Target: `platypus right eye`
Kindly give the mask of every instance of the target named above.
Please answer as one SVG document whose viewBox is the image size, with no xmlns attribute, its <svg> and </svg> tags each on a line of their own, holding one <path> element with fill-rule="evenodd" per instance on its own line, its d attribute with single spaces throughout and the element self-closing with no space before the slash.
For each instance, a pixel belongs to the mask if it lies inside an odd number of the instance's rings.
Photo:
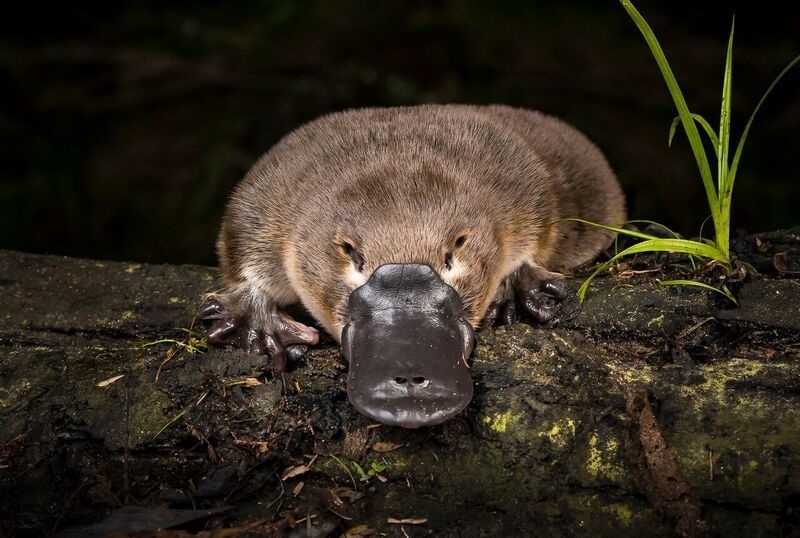
<svg viewBox="0 0 800 538">
<path fill-rule="evenodd" d="M 359 272 L 363 272 L 364 262 L 364 258 L 360 252 L 349 242 L 342 242 L 341 247 L 345 253 L 349 256 L 353 263 L 355 267 Z"/>
</svg>

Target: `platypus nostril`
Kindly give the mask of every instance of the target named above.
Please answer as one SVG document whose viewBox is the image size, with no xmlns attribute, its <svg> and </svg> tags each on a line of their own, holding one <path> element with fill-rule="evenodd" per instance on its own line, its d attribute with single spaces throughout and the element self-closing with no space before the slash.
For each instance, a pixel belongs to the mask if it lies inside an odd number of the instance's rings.
<svg viewBox="0 0 800 538">
<path fill-rule="evenodd" d="M 404 377 L 396 377 L 394 380 L 395 383 L 399 385 L 405 384 L 407 381 L 408 380 Z"/>
</svg>

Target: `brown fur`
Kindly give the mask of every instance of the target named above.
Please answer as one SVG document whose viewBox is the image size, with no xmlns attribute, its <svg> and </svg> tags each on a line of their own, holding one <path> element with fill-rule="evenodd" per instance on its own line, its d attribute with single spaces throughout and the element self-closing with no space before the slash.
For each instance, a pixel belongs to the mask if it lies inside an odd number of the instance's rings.
<svg viewBox="0 0 800 538">
<path fill-rule="evenodd" d="M 427 263 L 459 292 L 476 327 L 504 280 L 525 264 L 554 271 L 574 268 L 589 261 L 612 242 L 611 233 L 561 219 L 575 217 L 616 226 L 625 222 L 624 197 L 602 153 L 580 133 L 559 120 L 537 112 L 500 106 L 427 105 L 418 107 L 352 110 L 324 116 L 291 132 L 257 162 L 233 192 L 217 244 L 225 285 L 220 297 L 238 313 L 250 317 L 251 323 L 268 331 L 278 308 L 300 302 L 338 340 L 342 327 L 349 293 L 383 263 Z M 360 274 L 343 246 L 350 243 L 363 257 L 363 270 Z M 452 253 L 452 269 L 446 268 L 446 254 Z"/>
</svg>

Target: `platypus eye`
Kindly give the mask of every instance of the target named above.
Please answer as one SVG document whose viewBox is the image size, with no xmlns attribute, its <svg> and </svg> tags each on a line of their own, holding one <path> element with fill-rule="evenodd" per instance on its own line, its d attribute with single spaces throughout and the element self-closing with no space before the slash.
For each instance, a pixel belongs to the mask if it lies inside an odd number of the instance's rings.
<svg viewBox="0 0 800 538">
<path fill-rule="evenodd" d="M 364 258 L 361 253 L 357 251 L 355 247 L 351 244 L 347 242 L 343 242 L 341 246 L 343 250 L 351 259 L 355 267 L 359 272 L 363 272 L 364 262 Z"/>
<path fill-rule="evenodd" d="M 466 235 L 460 235 L 454 241 L 452 250 L 448 251 L 445 255 L 445 266 L 447 270 L 452 269 L 453 257 L 453 251 L 459 248 L 463 245 L 466 240 Z"/>
</svg>

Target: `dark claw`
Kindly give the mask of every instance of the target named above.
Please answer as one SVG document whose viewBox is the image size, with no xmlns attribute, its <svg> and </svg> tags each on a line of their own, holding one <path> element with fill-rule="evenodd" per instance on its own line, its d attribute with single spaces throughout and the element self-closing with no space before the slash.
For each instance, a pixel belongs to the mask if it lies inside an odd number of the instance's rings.
<svg viewBox="0 0 800 538">
<path fill-rule="evenodd" d="M 559 301 L 564 300 L 567 296 L 567 290 L 563 280 L 561 279 L 556 279 L 554 280 L 550 280 L 543 282 L 541 291 L 545 294 Z"/>
<path fill-rule="evenodd" d="M 197 312 L 197 319 L 204 321 L 218 320 L 230 316 L 229 310 L 223 306 L 220 302 L 215 299 L 209 299 L 201 305 Z"/>
<path fill-rule="evenodd" d="M 224 345 L 232 342 L 235 338 L 239 325 L 232 319 L 219 319 L 211 324 L 207 332 L 207 339 L 210 344 L 215 345 Z"/>
<path fill-rule="evenodd" d="M 555 303 L 548 297 L 539 295 L 535 295 L 525 300 L 523 305 L 526 311 L 532 316 L 534 320 L 540 323 L 545 323 L 549 321 L 553 318 L 555 310 Z"/>
<path fill-rule="evenodd" d="M 285 371 L 286 361 L 286 355 L 284 346 L 270 335 L 263 335 L 263 344 L 266 351 L 272 360 L 273 369 L 277 373 L 282 373 Z"/>
<path fill-rule="evenodd" d="M 558 273 L 549 272 L 539 268 L 529 268 L 525 271 L 520 273 L 516 286 L 516 295 L 520 301 L 520 305 L 538 324 L 545 324 L 552 321 L 558 311 L 560 303 L 566 298 L 568 294 L 563 276 Z"/>
<path fill-rule="evenodd" d="M 309 346 L 303 345 L 290 345 L 286 347 L 285 352 L 288 360 L 292 362 L 296 362 L 300 360 L 307 351 Z"/>
<path fill-rule="evenodd" d="M 248 327 L 240 336 L 240 347 L 247 352 L 261 355 L 265 355 L 265 349 L 258 331 Z"/>
<path fill-rule="evenodd" d="M 509 325 L 517 323 L 518 319 L 516 310 L 516 306 L 513 299 L 508 301 L 503 305 L 502 316 L 502 321 L 504 325 Z"/>
<path fill-rule="evenodd" d="M 481 329 L 486 329 L 494 326 L 497 319 L 500 313 L 500 304 L 497 302 L 492 302 L 488 308 L 483 320 L 481 324 Z"/>
</svg>

